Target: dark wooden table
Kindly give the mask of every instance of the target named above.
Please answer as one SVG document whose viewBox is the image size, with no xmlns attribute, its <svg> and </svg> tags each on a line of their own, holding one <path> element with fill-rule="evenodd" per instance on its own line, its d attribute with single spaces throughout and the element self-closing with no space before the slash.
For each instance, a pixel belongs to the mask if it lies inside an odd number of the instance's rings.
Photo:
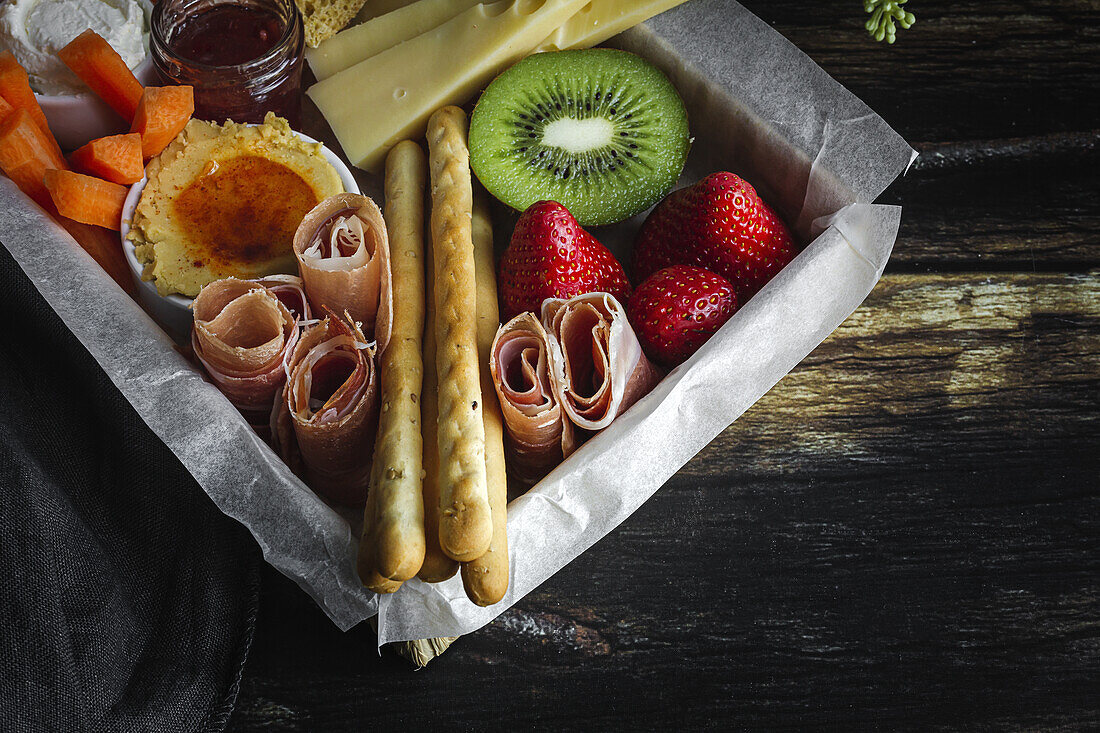
<svg viewBox="0 0 1100 733">
<path fill-rule="evenodd" d="M 746 2 L 894 126 L 923 156 L 881 199 L 905 206 L 901 234 L 885 276 L 861 309 L 748 413 L 692 461 L 621 527 L 482 631 L 466 637 L 421 673 L 390 652 L 379 657 L 369 625 L 341 634 L 291 582 L 266 568 L 259 623 L 231 731 L 339 731 L 397 724 L 402 728 L 602 728 L 759 727 L 1082 729 L 1100 725 L 1100 491 L 1100 2 L 911 1 L 919 22 L 890 47 L 867 38 L 859 0 Z"/>
</svg>

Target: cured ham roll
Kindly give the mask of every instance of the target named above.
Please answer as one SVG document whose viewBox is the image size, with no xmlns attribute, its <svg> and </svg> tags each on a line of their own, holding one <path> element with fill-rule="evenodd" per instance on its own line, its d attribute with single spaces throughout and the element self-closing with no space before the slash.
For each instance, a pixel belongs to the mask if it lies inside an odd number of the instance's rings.
<svg viewBox="0 0 1100 733">
<path fill-rule="evenodd" d="M 378 343 L 378 352 L 382 352 L 388 342 L 392 316 L 392 301 L 389 247 L 386 227 L 381 211 L 371 199 L 360 194 L 344 193 L 324 199 L 306 215 L 295 233 L 293 247 L 309 300 L 315 311 L 321 312 L 326 308 L 337 314 L 349 313 L 352 319 L 362 325 L 362 331 Z"/>
<path fill-rule="evenodd" d="M 506 429 L 507 465 L 510 473 L 519 481 L 526 484 L 534 484 L 573 451 L 576 446 L 572 424 L 566 418 L 553 386 L 551 371 L 551 353 L 558 349 L 534 314 L 528 312 L 521 314 L 499 328 L 491 347 L 489 363 L 491 375 L 500 404 Z"/>
<path fill-rule="evenodd" d="M 299 339 L 298 319 L 277 296 L 261 283 L 230 278 L 207 284 L 193 301 L 194 322 L 192 332 L 193 351 L 214 383 L 259 431 L 264 430 L 277 394 L 285 382 L 284 363 Z"/>
<path fill-rule="evenodd" d="M 264 287 L 282 303 L 298 319 L 299 323 L 312 320 L 312 310 L 304 286 L 303 280 L 299 276 L 284 274 L 273 274 L 253 281 Z"/>
<path fill-rule="evenodd" d="M 591 293 L 566 300 L 546 299 L 542 307 L 542 321 L 549 334 L 557 341 L 559 348 L 550 352 L 551 382 L 566 417 L 582 430 L 595 431 L 603 429 L 660 381 L 662 374 L 644 355 L 624 309 L 614 296 L 606 293 Z"/>
<path fill-rule="evenodd" d="M 284 460 L 317 493 L 337 503 L 361 507 L 366 496 L 379 409 L 379 385 L 374 363 L 374 349 L 356 324 L 330 314 L 321 321 L 306 328 L 287 362 L 288 379 L 271 415 L 273 445 Z"/>
</svg>

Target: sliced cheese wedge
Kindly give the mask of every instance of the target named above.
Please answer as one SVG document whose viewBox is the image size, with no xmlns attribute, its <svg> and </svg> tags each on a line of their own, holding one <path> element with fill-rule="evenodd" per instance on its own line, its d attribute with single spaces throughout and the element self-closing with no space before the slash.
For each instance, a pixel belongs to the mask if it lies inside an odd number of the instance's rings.
<svg viewBox="0 0 1100 733">
<path fill-rule="evenodd" d="M 378 171 L 389 149 L 399 141 L 422 137 L 428 117 L 443 105 L 464 103 L 501 71 L 525 56 L 589 0 L 503 0 L 474 7 L 438 27 L 354 65 L 312 86 L 307 92 L 330 124 L 350 162 L 368 171 Z"/>
<path fill-rule="evenodd" d="M 346 29 L 325 41 L 314 49 L 307 48 L 305 54 L 307 61 L 319 82 L 357 63 L 430 30 L 466 11 L 483 0 L 420 0 Z"/>
<path fill-rule="evenodd" d="M 361 23 L 415 3 L 420 0 L 368 0 L 356 16 L 355 21 Z"/>
<path fill-rule="evenodd" d="M 359 62 L 434 28 L 476 4 L 481 0 L 417 0 L 401 7 L 346 29 L 314 49 L 306 49 L 306 57 L 317 79 L 323 80 Z M 656 15 L 680 4 L 686 0 L 592 0 L 542 42 L 536 50 L 547 51 L 586 48 L 596 45 Z"/>
<path fill-rule="evenodd" d="M 681 4 L 686 0 L 592 0 L 538 46 L 538 52 L 589 48 L 605 41 L 616 35 L 665 11 Z"/>
</svg>

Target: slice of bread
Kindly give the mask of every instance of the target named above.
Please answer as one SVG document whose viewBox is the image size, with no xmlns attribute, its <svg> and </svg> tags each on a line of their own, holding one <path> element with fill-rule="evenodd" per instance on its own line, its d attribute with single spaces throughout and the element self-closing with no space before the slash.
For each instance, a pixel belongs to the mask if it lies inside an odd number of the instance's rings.
<svg viewBox="0 0 1100 733">
<path fill-rule="evenodd" d="M 316 48 L 319 44 L 344 28 L 363 6 L 366 0 L 295 0 L 304 21 L 305 41 L 309 47 Z"/>
</svg>

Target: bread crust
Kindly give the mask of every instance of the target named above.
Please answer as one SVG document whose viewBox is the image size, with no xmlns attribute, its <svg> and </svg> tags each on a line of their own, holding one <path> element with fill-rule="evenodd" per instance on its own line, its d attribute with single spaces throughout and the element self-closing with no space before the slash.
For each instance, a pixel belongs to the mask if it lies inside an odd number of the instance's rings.
<svg viewBox="0 0 1100 733">
<path fill-rule="evenodd" d="M 451 106 L 438 110 L 429 120 L 427 133 L 432 190 L 431 226 L 437 311 L 435 323 L 437 347 L 438 401 L 438 446 L 440 465 L 440 546 L 448 556 L 460 562 L 476 559 L 486 552 L 492 539 L 493 529 L 486 477 L 485 443 L 476 324 L 476 287 L 471 229 L 472 185 L 466 136 L 466 118 L 461 109 Z"/>
<path fill-rule="evenodd" d="M 498 302 L 493 253 L 492 226 L 485 192 L 479 188 L 473 196 L 472 229 L 477 297 L 477 336 L 483 406 L 483 419 L 485 434 L 485 458 L 489 500 L 492 517 L 493 535 L 489 548 L 483 556 L 462 565 L 462 579 L 468 597 L 477 605 L 488 606 L 497 603 L 504 597 L 509 585 L 509 553 L 507 535 L 507 476 L 503 438 L 503 419 L 492 376 L 488 367 L 492 347 L 499 324 Z"/>
<path fill-rule="evenodd" d="M 438 411 L 437 401 L 436 346 L 434 325 L 436 309 L 435 303 L 433 266 L 431 248 L 427 247 L 425 254 L 426 290 L 426 326 L 424 330 L 423 349 L 424 374 L 421 401 L 423 432 L 423 491 L 425 538 L 426 544 L 424 561 L 417 576 L 424 582 L 435 583 L 444 581 L 454 576 L 460 565 L 444 553 L 439 544 L 440 511 L 439 506 L 439 459 L 436 435 Z"/>
<path fill-rule="evenodd" d="M 423 196 L 426 183 L 426 161 L 421 148 L 410 140 L 396 145 L 387 158 L 385 179 L 386 225 L 392 247 L 393 298 L 394 308 L 390 341 L 380 356 L 381 407 L 371 475 L 370 493 L 376 496 L 373 534 L 375 570 L 384 578 L 401 581 L 414 577 L 420 569 L 425 553 L 424 514 L 422 495 L 422 442 L 420 402 L 423 370 L 421 344 L 424 325 Z"/>
</svg>

